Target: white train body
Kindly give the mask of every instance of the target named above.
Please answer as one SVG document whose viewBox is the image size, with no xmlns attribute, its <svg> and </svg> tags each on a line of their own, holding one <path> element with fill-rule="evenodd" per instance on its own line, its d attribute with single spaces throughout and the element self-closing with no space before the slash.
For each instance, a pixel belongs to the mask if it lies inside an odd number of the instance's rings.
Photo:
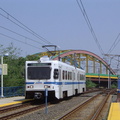
<svg viewBox="0 0 120 120">
<path fill-rule="evenodd" d="M 41 61 L 40 62 L 36 61 L 26 61 L 26 95 L 26 99 L 32 98 L 39 99 L 43 96 L 44 96 L 45 89 L 47 88 L 48 93 L 48 97 L 52 95 L 58 99 L 62 99 L 62 98 L 75 95 L 82 92 L 86 91 L 86 84 L 85 71 L 81 69 L 75 68 L 75 67 L 59 61 L 46 59 L 41 59 Z"/>
</svg>

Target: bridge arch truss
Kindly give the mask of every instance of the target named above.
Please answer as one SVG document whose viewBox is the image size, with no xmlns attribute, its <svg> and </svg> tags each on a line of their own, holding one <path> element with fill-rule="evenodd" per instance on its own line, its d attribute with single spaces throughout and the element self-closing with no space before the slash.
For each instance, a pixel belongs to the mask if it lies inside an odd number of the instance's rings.
<svg viewBox="0 0 120 120">
<path fill-rule="evenodd" d="M 60 59 L 60 61 L 65 62 L 69 64 L 74 65 L 76 67 L 80 68 L 80 67 L 86 70 L 86 73 L 91 73 L 104 74 L 108 74 L 109 71 L 111 75 L 112 74 L 115 75 L 115 73 L 111 67 L 110 69 L 110 67 L 102 58 L 95 54 L 91 52 L 83 50 L 63 50 L 61 51 L 53 51 L 55 56 L 52 57 L 53 60 L 56 60 Z M 48 57 L 52 56 L 47 52 L 46 52 L 39 54 L 40 57 L 46 55 L 50 56 Z"/>
</svg>

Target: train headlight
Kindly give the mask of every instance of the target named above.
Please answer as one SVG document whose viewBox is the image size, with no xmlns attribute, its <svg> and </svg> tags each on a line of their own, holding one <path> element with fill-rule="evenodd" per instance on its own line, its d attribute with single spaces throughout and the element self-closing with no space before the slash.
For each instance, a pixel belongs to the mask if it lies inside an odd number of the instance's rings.
<svg viewBox="0 0 120 120">
<path fill-rule="evenodd" d="M 48 85 L 44 85 L 44 88 L 48 88 Z"/>
<path fill-rule="evenodd" d="M 28 88 L 34 88 L 34 86 L 32 85 L 28 86 L 26 87 Z"/>
<path fill-rule="evenodd" d="M 44 85 L 44 88 L 50 88 L 50 86 L 46 85 Z"/>
<path fill-rule="evenodd" d="M 34 86 L 32 85 L 30 85 L 30 88 L 34 88 Z"/>
</svg>

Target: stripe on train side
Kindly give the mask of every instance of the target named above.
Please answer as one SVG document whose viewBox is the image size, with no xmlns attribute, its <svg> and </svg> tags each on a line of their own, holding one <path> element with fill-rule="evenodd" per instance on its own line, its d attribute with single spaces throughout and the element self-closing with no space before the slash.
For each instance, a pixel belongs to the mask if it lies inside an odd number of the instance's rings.
<svg viewBox="0 0 120 120">
<path fill-rule="evenodd" d="M 26 82 L 26 84 L 48 84 L 61 85 L 66 85 L 79 84 L 85 84 L 87 82 Z"/>
</svg>

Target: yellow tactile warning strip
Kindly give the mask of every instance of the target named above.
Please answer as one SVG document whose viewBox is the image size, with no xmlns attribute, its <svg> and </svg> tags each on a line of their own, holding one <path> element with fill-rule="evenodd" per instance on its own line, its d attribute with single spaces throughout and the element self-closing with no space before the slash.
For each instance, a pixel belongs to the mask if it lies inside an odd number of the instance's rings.
<svg viewBox="0 0 120 120">
<path fill-rule="evenodd" d="M 8 103 L 7 103 L 0 105 L 0 107 L 8 106 L 11 105 L 23 103 L 29 101 L 34 100 L 32 99 L 28 99 L 20 101 L 19 101 Z"/>
<path fill-rule="evenodd" d="M 120 120 L 120 103 L 112 103 L 110 109 L 109 116 L 108 114 L 108 119 L 106 120 Z"/>
</svg>

